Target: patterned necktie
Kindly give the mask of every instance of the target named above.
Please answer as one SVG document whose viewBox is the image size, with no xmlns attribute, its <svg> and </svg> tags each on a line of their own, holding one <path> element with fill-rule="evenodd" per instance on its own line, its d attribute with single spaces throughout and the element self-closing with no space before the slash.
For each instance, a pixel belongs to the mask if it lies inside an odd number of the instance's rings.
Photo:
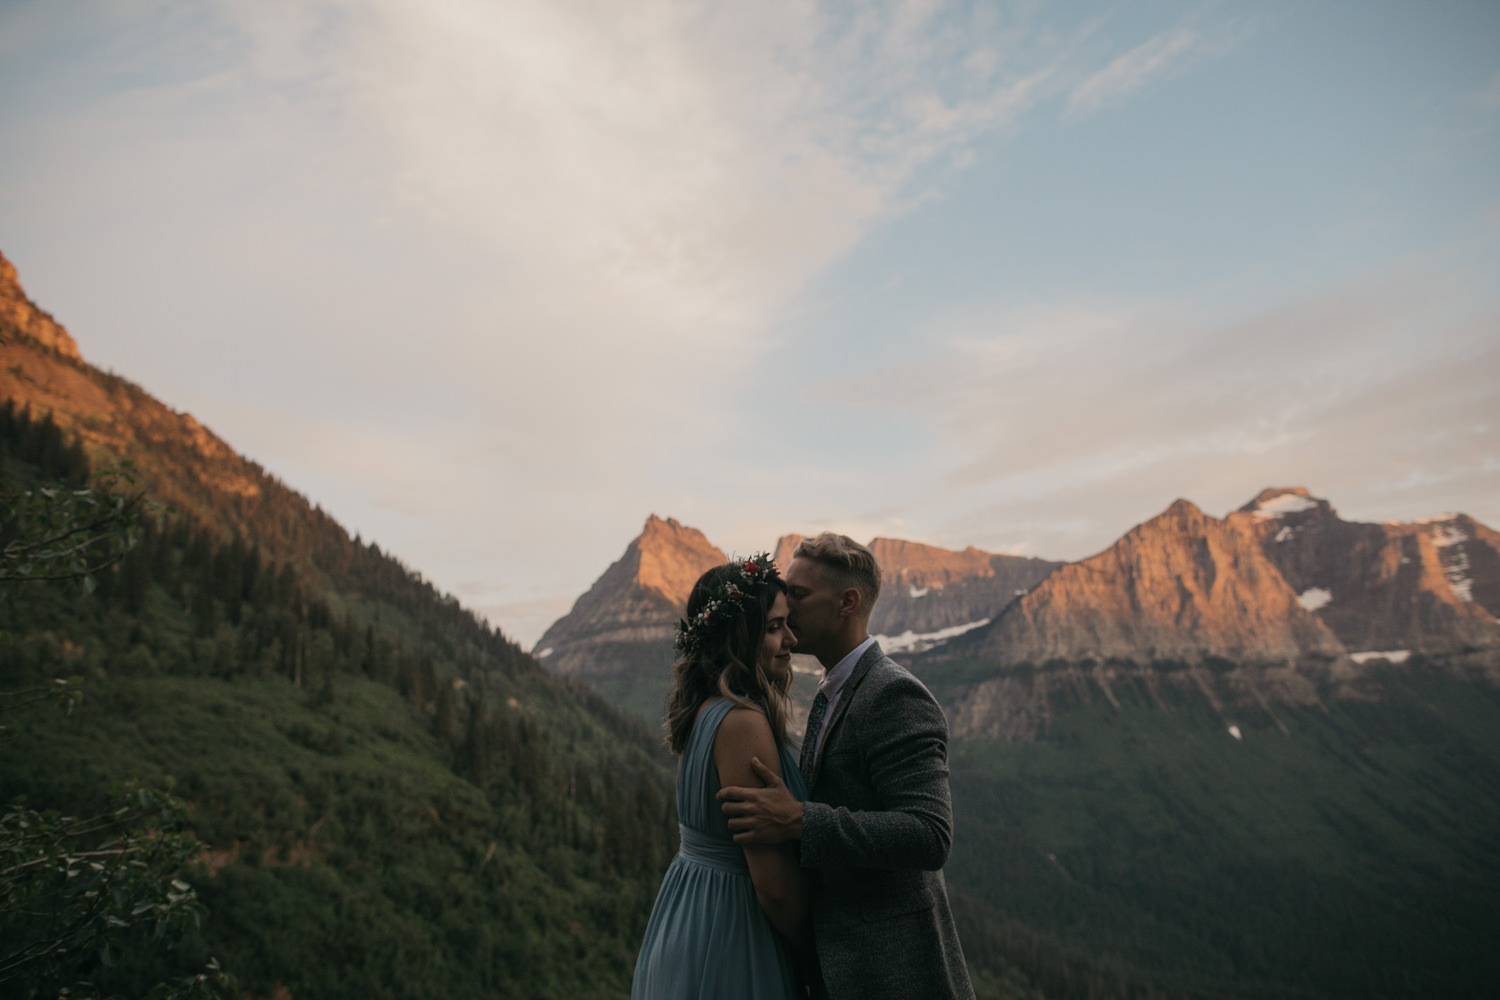
<svg viewBox="0 0 1500 1000">
<path fill-rule="evenodd" d="M 810 710 L 801 754 L 800 767 L 805 781 L 810 787 L 820 733 L 828 705 L 828 698 L 820 690 L 816 695 Z"/>
</svg>

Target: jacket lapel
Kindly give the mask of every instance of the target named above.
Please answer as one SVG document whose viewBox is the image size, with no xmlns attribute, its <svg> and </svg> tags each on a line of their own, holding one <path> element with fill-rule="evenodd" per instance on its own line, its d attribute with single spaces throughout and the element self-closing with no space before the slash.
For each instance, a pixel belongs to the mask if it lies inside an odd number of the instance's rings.
<svg viewBox="0 0 1500 1000">
<path fill-rule="evenodd" d="M 829 745 L 836 736 L 838 726 L 851 704 L 856 689 L 875 664 L 885 657 L 877 641 L 867 649 L 840 690 L 838 702 L 825 725 L 810 779 L 807 783 L 809 796 L 819 779 L 824 761 L 828 759 Z"/>
</svg>

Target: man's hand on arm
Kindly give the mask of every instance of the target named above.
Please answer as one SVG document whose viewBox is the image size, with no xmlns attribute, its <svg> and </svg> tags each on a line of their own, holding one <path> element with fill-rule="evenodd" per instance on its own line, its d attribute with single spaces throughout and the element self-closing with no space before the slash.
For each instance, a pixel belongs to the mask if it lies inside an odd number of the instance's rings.
<svg viewBox="0 0 1500 1000">
<path fill-rule="evenodd" d="M 717 795 L 724 813 L 729 817 L 728 826 L 737 843 L 771 845 L 800 840 L 804 805 L 791 794 L 779 776 L 763 764 L 758 757 L 751 757 L 750 765 L 765 785 L 761 788 L 723 787 Z"/>
</svg>

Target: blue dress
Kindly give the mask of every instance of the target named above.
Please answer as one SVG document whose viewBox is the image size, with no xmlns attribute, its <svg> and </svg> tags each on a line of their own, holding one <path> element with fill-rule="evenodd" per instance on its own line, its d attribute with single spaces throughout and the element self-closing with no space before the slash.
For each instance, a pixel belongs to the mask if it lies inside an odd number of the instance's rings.
<svg viewBox="0 0 1500 1000">
<path fill-rule="evenodd" d="M 637 961 L 631 993 L 633 1000 L 769 1000 L 799 996 L 789 947 L 767 920 L 758 902 L 742 848 L 734 842 L 716 795 L 720 787 L 712 750 L 717 729 L 735 703 L 716 698 L 700 713 L 683 754 L 676 792 L 681 847 L 664 877 Z M 796 760 L 785 746 L 779 750 L 783 780 L 798 800 L 806 800 L 805 786 Z"/>
</svg>

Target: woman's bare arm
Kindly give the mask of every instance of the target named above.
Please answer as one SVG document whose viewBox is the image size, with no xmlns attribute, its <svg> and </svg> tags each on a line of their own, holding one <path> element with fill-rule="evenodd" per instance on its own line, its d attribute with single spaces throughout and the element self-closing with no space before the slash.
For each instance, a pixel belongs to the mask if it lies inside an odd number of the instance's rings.
<svg viewBox="0 0 1500 1000">
<path fill-rule="evenodd" d="M 791 842 L 774 845 L 742 845 L 761 907 L 774 927 L 794 945 L 804 948 L 810 945 L 810 925 L 806 879 Z M 769 724 L 764 715 L 753 709 L 736 707 L 729 712 L 719 726 L 714 742 L 714 758 L 721 786 L 757 786 L 762 783 L 750 765 L 750 757 L 758 757 L 781 777 L 780 758 Z"/>
</svg>

